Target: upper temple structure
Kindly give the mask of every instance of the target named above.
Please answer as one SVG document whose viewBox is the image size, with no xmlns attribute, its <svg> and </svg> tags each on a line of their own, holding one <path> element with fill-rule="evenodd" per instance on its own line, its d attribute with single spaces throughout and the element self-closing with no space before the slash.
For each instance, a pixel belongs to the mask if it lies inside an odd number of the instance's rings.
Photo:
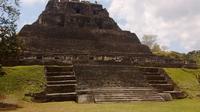
<svg viewBox="0 0 200 112">
<path fill-rule="evenodd" d="M 36 100 L 48 101 L 67 100 L 75 100 L 79 103 L 119 102 L 140 101 L 167 101 L 175 99 L 185 98 L 187 95 L 179 89 L 161 67 L 181 67 L 196 68 L 196 63 L 183 60 L 174 59 L 167 57 L 155 56 L 146 45 L 142 45 L 136 34 L 127 31 L 123 31 L 109 15 L 108 11 L 101 5 L 96 2 L 94 4 L 87 1 L 73 0 L 49 0 L 46 8 L 39 17 L 33 24 L 24 26 L 19 33 L 19 38 L 23 40 L 24 44 L 23 53 L 18 61 L 18 64 L 25 65 L 45 65 L 46 85 L 44 92 L 40 93 L 35 96 Z"/>
<path fill-rule="evenodd" d="M 141 54 L 151 54 L 151 53 L 148 47 L 141 44 L 138 38 L 135 34 L 128 31 L 124 31 L 120 29 L 116 22 L 110 17 L 108 12 L 100 4 L 96 4 L 85 1 L 74 0 L 68 1 L 70 0 L 50 0 L 45 9 L 39 17 L 37 21 L 31 25 L 26 25 L 21 31 L 19 35 L 23 38 L 26 46 L 26 51 L 32 53 L 56 54 L 60 53 L 65 54 L 109 54 L 118 53 L 125 54 L 123 53 L 134 54 L 138 53 Z"/>
</svg>

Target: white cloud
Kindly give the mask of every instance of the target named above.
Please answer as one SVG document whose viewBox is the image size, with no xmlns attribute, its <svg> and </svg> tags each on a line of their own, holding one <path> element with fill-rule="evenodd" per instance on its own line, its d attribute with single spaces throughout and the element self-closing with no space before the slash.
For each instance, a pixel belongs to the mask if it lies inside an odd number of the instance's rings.
<svg viewBox="0 0 200 112">
<path fill-rule="evenodd" d="M 200 42 L 200 35 L 199 37 L 200 31 L 200 10 L 199 3 L 200 5 L 200 0 L 122 0 L 111 0 L 111 5 L 110 3 L 109 11 L 111 14 L 111 16 L 115 18 L 115 20 L 119 21 L 120 25 L 123 29 L 131 30 L 131 31 L 137 33 L 140 38 L 145 34 L 154 34 L 158 35 L 159 42 L 161 45 L 165 45 L 167 46 L 172 50 L 187 51 L 196 49 L 200 49 L 200 44 L 197 42 Z"/>
</svg>

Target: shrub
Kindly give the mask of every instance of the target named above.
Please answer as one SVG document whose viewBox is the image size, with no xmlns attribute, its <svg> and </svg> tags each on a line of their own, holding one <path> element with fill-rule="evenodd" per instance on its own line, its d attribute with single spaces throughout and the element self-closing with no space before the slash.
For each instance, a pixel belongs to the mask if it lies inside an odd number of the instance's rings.
<svg viewBox="0 0 200 112">
<path fill-rule="evenodd" d="M 2 65 L 0 63 L 0 76 L 3 76 L 4 74 L 2 70 Z"/>
</svg>

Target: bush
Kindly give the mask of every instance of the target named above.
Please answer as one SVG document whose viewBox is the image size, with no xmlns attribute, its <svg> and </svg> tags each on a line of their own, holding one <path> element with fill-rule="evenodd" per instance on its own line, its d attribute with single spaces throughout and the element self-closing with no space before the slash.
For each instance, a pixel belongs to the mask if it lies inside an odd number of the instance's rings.
<svg viewBox="0 0 200 112">
<path fill-rule="evenodd" d="M 0 77 L 2 74 L 2 65 L 0 63 Z"/>
<path fill-rule="evenodd" d="M 0 63 L 0 76 L 3 76 L 4 74 L 4 73 L 2 69 L 2 65 Z"/>
</svg>

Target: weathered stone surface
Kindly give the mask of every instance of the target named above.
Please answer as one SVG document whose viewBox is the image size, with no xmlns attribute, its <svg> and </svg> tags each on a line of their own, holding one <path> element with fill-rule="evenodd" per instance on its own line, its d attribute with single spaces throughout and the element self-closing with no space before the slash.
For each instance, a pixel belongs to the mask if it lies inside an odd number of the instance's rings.
<svg viewBox="0 0 200 112">
<path fill-rule="evenodd" d="M 165 101 L 172 101 L 173 99 L 173 98 L 170 93 L 159 93 L 163 98 Z"/>
<path fill-rule="evenodd" d="M 79 66 L 75 66 L 75 71 L 78 85 L 78 89 L 88 89 L 93 88 L 93 89 L 97 88 L 108 87 L 148 87 L 148 82 L 147 82 L 142 74 L 142 73 L 137 67 L 129 66 L 106 65 L 77 65 Z"/>
<path fill-rule="evenodd" d="M 25 47 L 23 55 L 20 58 L 17 63 L 22 65 L 43 64 L 51 65 L 66 64 L 86 64 L 90 63 L 103 64 L 114 64 L 133 65 L 140 66 L 163 67 L 179 67 L 196 68 L 196 63 L 183 60 L 179 60 L 173 59 L 166 57 L 162 57 L 153 55 L 150 50 L 147 46 L 141 44 L 136 34 L 126 31 L 121 30 L 117 24 L 109 15 L 106 9 L 101 6 L 103 5 L 86 2 L 82 2 L 75 0 L 50 0 L 47 5 L 46 8 L 39 17 L 36 22 L 30 25 L 25 25 L 20 32 L 19 36 L 24 42 Z"/>
<path fill-rule="evenodd" d="M 76 87 L 77 83 L 75 75 L 73 70 L 73 66 L 71 65 L 67 66 L 47 66 L 45 67 L 46 75 L 46 80 L 47 82 L 45 90 L 45 96 L 48 100 L 49 101 L 60 101 L 75 100 L 76 98 Z"/>
<path fill-rule="evenodd" d="M 110 53 L 114 53 L 118 52 L 125 53 L 146 53 L 151 54 L 151 53 L 148 47 L 141 44 L 137 36 L 133 33 L 126 31 L 122 31 L 117 24 L 113 19 L 109 17 L 109 14 L 106 9 L 101 6 L 103 5 L 84 2 L 71 2 L 65 1 L 59 2 L 59 0 L 50 0 L 45 9 L 39 17 L 37 21 L 31 25 L 25 25 L 20 32 L 18 36 L 24 40 L 26 48 L 25 50 L 34 53 L 41 53 L 45 54 L 49 53 L 53 54 L 60 53 L 74 53 L 72 54 L 79 53 L 101 53 L 105 52 Z"/>
<path fill-rule="evenodd" d="M 92 95 L 88 94 L 81 94 L 77 96 L 77 102 L 80 103 L 94 103 L 94 99 Z"/>
<path fill-rule="evenodd" d="M 187 94 L 180 90 L 180 89 L 168 75 L 163 69 L 159 68 L 153 68 L 149 67 L 147 68 L 140 68 L 143 73 L 144 76 L 149 85 L 150 85 L 158 91 L 156 92 L 159 92 L 161 96 L 166 100 L 164 101 L 171 101 L 173 99 L 182 99 L 187 97 Z"/>
</svg>

